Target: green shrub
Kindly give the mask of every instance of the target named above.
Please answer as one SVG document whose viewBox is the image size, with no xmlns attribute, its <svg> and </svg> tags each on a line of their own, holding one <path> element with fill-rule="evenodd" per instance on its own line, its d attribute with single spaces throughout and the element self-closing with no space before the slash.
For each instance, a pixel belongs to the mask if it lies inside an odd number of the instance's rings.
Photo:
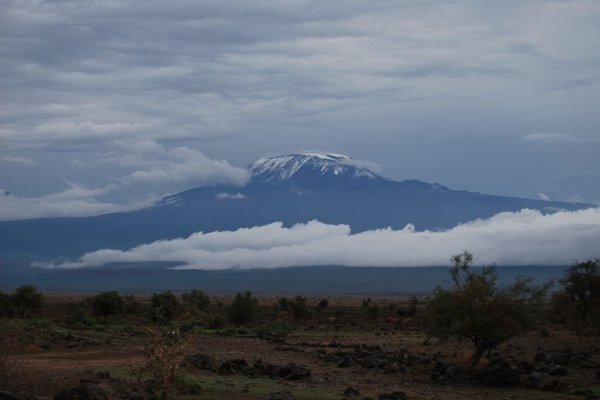
<svg viewBox="0 0 600 400">
<path fill-rule="evenodd" d="M 290 308 L 290 299 L 289 299 L 286 297 L 282 297 L 277 300 L 277 305 L 280 309 L 284 311 L 288 311 Z"/>
<path fill-rule="evenodd" d="M 210 305 L 210 299 L 203 291 L 199 290 L 193 290 L 182 295 L 182 301 L 185 306 L 189 309 L 194 312 L 199 312 L 206 311 Z"/>
<path fill-rule="evenodd" d="M 125 300 L 115 291 L 109 291 L 100 293 L 89 299 L 93 315 L 97 317 L 105 318 L 113 316 L 121 316 L 126 310 Z"/>
<path fill-rule="evenodd" d="M 27 318 L 40 309 L 41 309 L 43 302 L 43 295 L 37 289 L 37 288 L 31 285 L 25 285 L 20 287 L 19 287 L 11 297 L 12 302 L 14 306 L 16 315 L 22 318 Z"/>
<path fill-rule="evenodd" d="M 252 295 L 249 291 L 244 294 L 237 293 L 228 311 L 229 321 L 237 325 L 241 325 L 251 323 L 256 320 L 258 312 L 258 299 Z"/>
<path fill-rule="evenodd" d="M 255 329 L 255 333 L 257 337 L 268 340 L 277 340 L 285 338 L 288 335 L 294 330 L 294 326 L 287 322 L 280 320 L 269 322 L 261 325 Z"/>
<path fill-rule="evenodd" d="M 179 303 L 178 299 L 170 290 L 165 292 L 156 294 L 156 293 L 152 295 L 151 302 L 151 315 L 152 319 L 158 322 L 165 322 L 173 320 L 176 316 L 178 311 Z"/>
</svg>

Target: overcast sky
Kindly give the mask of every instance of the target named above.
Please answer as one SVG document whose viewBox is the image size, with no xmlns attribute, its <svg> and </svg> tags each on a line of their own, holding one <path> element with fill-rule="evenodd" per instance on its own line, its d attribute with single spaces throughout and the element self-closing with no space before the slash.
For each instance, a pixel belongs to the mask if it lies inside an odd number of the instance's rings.
<svg viewBox="0 0 600 400">
<path fill-rule="evenodd" d="M 13 214 L 34 208 L 82 215 L 146 205 L 163 195 L 196 186 L 220 184 L 243 186 L 249 178 L 243 167 L 260 156 L 318 149 L 337 152 L 381 164 L 382 174 L 395 179 L 417 178 L 459 189 L 526 197 L 600 202 L 600 2 L 595 0 L 567 1 L 285 1 L 2 1 L 0 5 L 0 188 L 10 191 L 2 205 Z"/>
</svg>

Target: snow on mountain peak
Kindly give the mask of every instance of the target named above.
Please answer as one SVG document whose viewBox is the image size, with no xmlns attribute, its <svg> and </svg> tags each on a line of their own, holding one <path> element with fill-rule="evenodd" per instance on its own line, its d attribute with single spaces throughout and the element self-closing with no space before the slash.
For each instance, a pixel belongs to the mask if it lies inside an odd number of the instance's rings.
<svg viewBox="0 0 600 400">
<path fill-rule="evenodd" d="M 251 164 L 249 168 L 254 180 L 265 182 L 285 181 L 297 176 L 301 173 L 315 177 L 343 175 L 353 177 L 365 177 L 371 179 L 376 178 L 375 174 L 366 168 L 358 165 L 353 165 L 353 160 L 346 155 L 333 153 L 307 152 L 292 154 L 270 157 L 263 157 Z"/>
</svg>

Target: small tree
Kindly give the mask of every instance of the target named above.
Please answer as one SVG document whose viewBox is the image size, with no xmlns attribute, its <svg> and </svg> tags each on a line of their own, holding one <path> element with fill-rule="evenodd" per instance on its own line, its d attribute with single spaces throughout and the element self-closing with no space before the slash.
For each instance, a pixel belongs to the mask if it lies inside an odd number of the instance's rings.
<svg viewBox="0 0 600 400">
<path fill-rule="evenodd" d="M 179 302 L 176 296 L 170 291 L 165 292 L 156 294 L 157 293 L 153 294 L 151 299 L 152 317 L 155 321 L 164 322 L 172 320 L 177 314 Z"/>
<path fill-rule="evenodd" d="M 111 316 L 117 316 L 123 314 L 125 311 L 125 300 L 115 291 L 101 292 L 89 300 L 94 316 L 104 318 Z"/>
<path fill-rule="evenodd" d="M 450 270 L 453 286 L 448 289 L 438 287 L 426 307 L 426 323 L 429 333 L 441 339 L 456 338 L 460 340 L 467 339 L 473 344 L 475 350 L 469 364 L 469 371 L 473 370 L 482 356 L 501 343 L 522 332 L 531 325 L 547 290 L 549 285 L 538 287 L 531 285 L 531 280 L 519 278 L 507 288 L 497 288 L 497 277 L 494 266 L 483 267 L 479 273 L 471 269 L 473 255 L 467 251 L 451 258 L 453 265 Z"/>
<path fill-rule="evenodd" d="M 252 295 L 251 291 L 247 291 L 245 294 L 237 293 L 232 303 L 229 308 L 228 313 L 229 318 L 232 323 L 239 325 L 250 323 L 255 321 L 258 313 L 258 299 Z"/>
<path fill-rule="evenodd" d="M 43 295 L 37 289 L 37 288 L 31 285 L 26 285 L 19 287 L 11 297 L 17 316 L 22 318 L 26 318 L 41 308 L 43 303 Z"/>
<path fill-rule="evenodd" d="M 573 323 L 580 334 L 592 330 L 600 328 L 600 271 L 598 259 L 592 260 L 573 264 L 566 272 L 564 278 L 560 281 L 563 287 L 562 291 L 555 295 L 563 301 L 561 305 L 567 312 L 567 319 L 573 320 Z"/>
</svg>

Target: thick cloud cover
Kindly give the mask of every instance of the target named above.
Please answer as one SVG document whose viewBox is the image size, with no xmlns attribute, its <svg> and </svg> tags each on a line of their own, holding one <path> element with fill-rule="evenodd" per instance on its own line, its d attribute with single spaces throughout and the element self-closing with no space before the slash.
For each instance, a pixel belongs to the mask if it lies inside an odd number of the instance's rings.
<svg viewBox="0 0 600 400">
<path fill-rule="evenodd" d="M 181 264 L 179 268 L 217 269 L 232 268 L 270 268 L 292 266 L 330 265 L 353 266 L 416 266 L 447 265 L 449 257 L 465 249 L 474 252 L 478 262 L 505 265 L 567 265 L 575 260 L 600 256 L 600 207 L 572 212 L 558 212 L 547 216 L 532 210 L 501 213 L 489 219 L 473 221 L 442 232 L 416 232 L 410 224 L 401 230 L 384 229 L 352 234 L 347 225 L 328 225 L 315 220 L 287 228 L 278 222 L 263 226 L 223 232 L 196 233 L 186 238 L 153 242 L 124 251 L 105 249 L 86 254 L 77 261 L 57 264 L 37 264 L 38 266 L 68 268 L 94 267 L 113 262 L 167 261 Z"/>
<path fill-rule="evenodd" d="M 166 149 L 155 161 L 165 161 L 143 169 L 135 176 L 157 183 L 173 178 L 179 192 L 194 183 L 185 169 L 173 168 L 171 150 L 184 147 L 242 167 L 266 153 L 287 153 L 307 148 L 322 148 L 381 163 L 390 178 L 432 180 L 457 189 L 530 197 L 541 191 L 557 201 L 576 194 L 586 201 L 600 201 L 599 125 L 600 45 L 600 2 L 592 0 L 501 1 L 453 0 L 383 1 L 345 0 L 253 1 L 177 0 L 63 1 L 9 0 L 0 1 L 0 185 L 21 197 L 39 197 L 59 191 L 64 178 L 87 187 L 100 187 L 115 176 L 136 173 L 118 160 L 148 156 L 146 144 L 154 142 Z M 118 191 L 107 193 L 107 202 L 117 202 Z M 106 160 L 114 160 L 121 169 L 107 168 Z M 134 190 L 143 199 L 147 194 L 145 187 Z"/>
</svg>

